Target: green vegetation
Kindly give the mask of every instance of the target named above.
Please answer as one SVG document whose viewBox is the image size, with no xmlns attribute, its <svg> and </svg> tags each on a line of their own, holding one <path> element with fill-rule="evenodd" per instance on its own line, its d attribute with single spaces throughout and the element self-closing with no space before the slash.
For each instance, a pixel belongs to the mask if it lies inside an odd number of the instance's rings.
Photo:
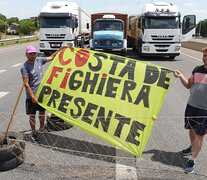
<svg viewBox="0 0 207 180">
<path fill-rule="evenodd" d="M 4 15 L 0 13 L 0 40 L 14 38 L 20 38 L 29 35 L 33 35 L 37 33 L 34 33 L 38 31 L 38 29 L 35 25 L 35 17 L 27 19 L 19 20 L 18 17 L 14 17 L 8 18 Z M 32 41 L 37 41 L 37 39 L 31 39 L 33 40 L 28 40 L 14 41 L 10 42 L 0 43 L 0 47 L 5 46 L 6 46 L 18 43 L 19 44 Z M 12 31 L 8 31 L 8 28 L 11 27 L 12 23 L 15 23 L 16 29 Z"/>
<path fill-rule="evenodd" d="M 196 27 L 196 34 L 203 37 L 207 37 L 207 19 L 204 20 L 199 22 Z"/>
<path fill-rule="evenodd" d="M 2 39 L 2 35 L 5 34 L 12 34 L 24 36 L 27 35 L 34 34 L 34 32 L 38 30 L 35 26 L 35 18 L 31 18 L 27 19 L 19 20 L 18 17 L 12 17 L 7 19 L 6 15 L 0 14 L 0 32 L 1 34 L 0 39 Z M 9 32 L 7 31 L 8 29 L 12 24 L 12 23 L 16 23 L 17 25 L 18 26 L 16 31 L 14 32 Z"/>
</svg>

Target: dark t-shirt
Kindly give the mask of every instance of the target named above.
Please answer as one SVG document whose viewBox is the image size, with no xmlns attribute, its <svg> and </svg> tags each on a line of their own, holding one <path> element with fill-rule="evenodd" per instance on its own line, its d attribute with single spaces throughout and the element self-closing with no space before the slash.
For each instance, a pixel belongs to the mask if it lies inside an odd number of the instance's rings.
<svg viewBox="0 0 207 180">
<path fill-rule="evenodd" d="M 32 63 L 25 62 L 22 67 L 21 70 L 22 77 L 26 77 L 26 74 L 28 74 L 29 82 L 29 84 L 34 95 L 35 95 L 39 86 L 44 75 L 43 76 L 42 64 L 43 66 L 46 62 L 47 58 L 46 57 L 38 58 L 40 57 L 36 58 L 35 62 L 31 64 Z M 31 98 L 27 92 L 26 90 L 27 99 L 31 99 Z"/>
<path fill-rule="evenodd" d="M 191 106 L 202 109 L 207 110 L 207 69 L 204 68 L 204 65 L 200 66 L 197 66 L 193 71 L 190 77 L 194 82 L 190 89 L 190 96 L 188 102 Z"/>
</svg>

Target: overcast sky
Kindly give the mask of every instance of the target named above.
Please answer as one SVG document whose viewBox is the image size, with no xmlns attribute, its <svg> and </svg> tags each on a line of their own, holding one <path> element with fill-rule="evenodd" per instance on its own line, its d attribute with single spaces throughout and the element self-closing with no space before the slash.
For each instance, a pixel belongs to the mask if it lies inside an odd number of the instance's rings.
<svg viewBox="0 0 207 180">
<path fill-rule="evenodd" d="M 141 11 L 141 9 L 145 3 L 156 2 L 156 1 L 150 0 L 70 0 L 76 2 L 83 10 L 89 14 L 101 12 L 111 12 L 126 13 L 129 15 L 135 14 L 139 14 Z M 56 0 L 4 0 L 0 0 L 0 13 L 4 15 L 8 18 L 13 17 L 17 17 L 20 19 L 25 19 L 30 17 L 37 16 L 42 8 L 46 3 L 46 2 L 53 1 L 58 1 Z M 195 14 L 197 18 L 197 23 L 201 20 L 207 19 L 207 15 L 206 0 L 164 0 L 162 1 L 172 3 L 176 5 L 177 5 L 180 10 L 182 18 L 185 15 L 191 14 Z M 162 0 L 156 0 L 161 2 Z"/>
</svg>

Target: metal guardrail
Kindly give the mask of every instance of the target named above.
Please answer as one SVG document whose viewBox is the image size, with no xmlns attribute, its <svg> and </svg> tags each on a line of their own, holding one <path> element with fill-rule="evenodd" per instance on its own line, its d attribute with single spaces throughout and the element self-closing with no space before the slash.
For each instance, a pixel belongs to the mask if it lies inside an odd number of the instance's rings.
<svg viewBox="0 0 207 180">
<path fill-rule="evenodd" d="M 11 42 L 18 42 L 24 40 L 38 39 L 38 36 L 27 36 L 20 38 L 16 38 L 6 39 L 0 40 L 0 44 L 3 45 L 4 43 Z"/>
</svg>

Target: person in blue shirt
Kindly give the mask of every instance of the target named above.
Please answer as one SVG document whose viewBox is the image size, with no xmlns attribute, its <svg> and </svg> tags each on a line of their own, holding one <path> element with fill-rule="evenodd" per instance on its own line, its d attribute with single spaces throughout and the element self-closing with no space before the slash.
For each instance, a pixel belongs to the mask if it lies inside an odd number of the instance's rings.
<svg viewBox="0 0 207 180">
<path fill-rule="evenodd" d="M 64 46 L 59 49 L 48 57 L 37 57 L 37 52 L 34 46 L 28 46 L 26 49 L 26 55 L 27 59 L 25 63 L 23 65 L 21 69 L 21 72 L 23 80 L 24 81 L 26 77 L 27 74 L 29 76 L 28 77 L 25 83 L 26 95 L 26 114 L 29 115 L 29 120 L 32 133 L 31 139 L 34 141 L 38 140 L 38 134 L 36 130 L 36 111 L 39 111 L 40 131 L 44 129 L 45 119 L 45 109 L 38 104 L 38 100 L 36 99 L 35 95 L 39 86 L 44 75 L 43 74 L 42 66 L 47 62 L 49 62 L 53 60 L 55 56 L 58 52 L 60 50 L 67 47 L 68 46 Z"/>
</svg>

